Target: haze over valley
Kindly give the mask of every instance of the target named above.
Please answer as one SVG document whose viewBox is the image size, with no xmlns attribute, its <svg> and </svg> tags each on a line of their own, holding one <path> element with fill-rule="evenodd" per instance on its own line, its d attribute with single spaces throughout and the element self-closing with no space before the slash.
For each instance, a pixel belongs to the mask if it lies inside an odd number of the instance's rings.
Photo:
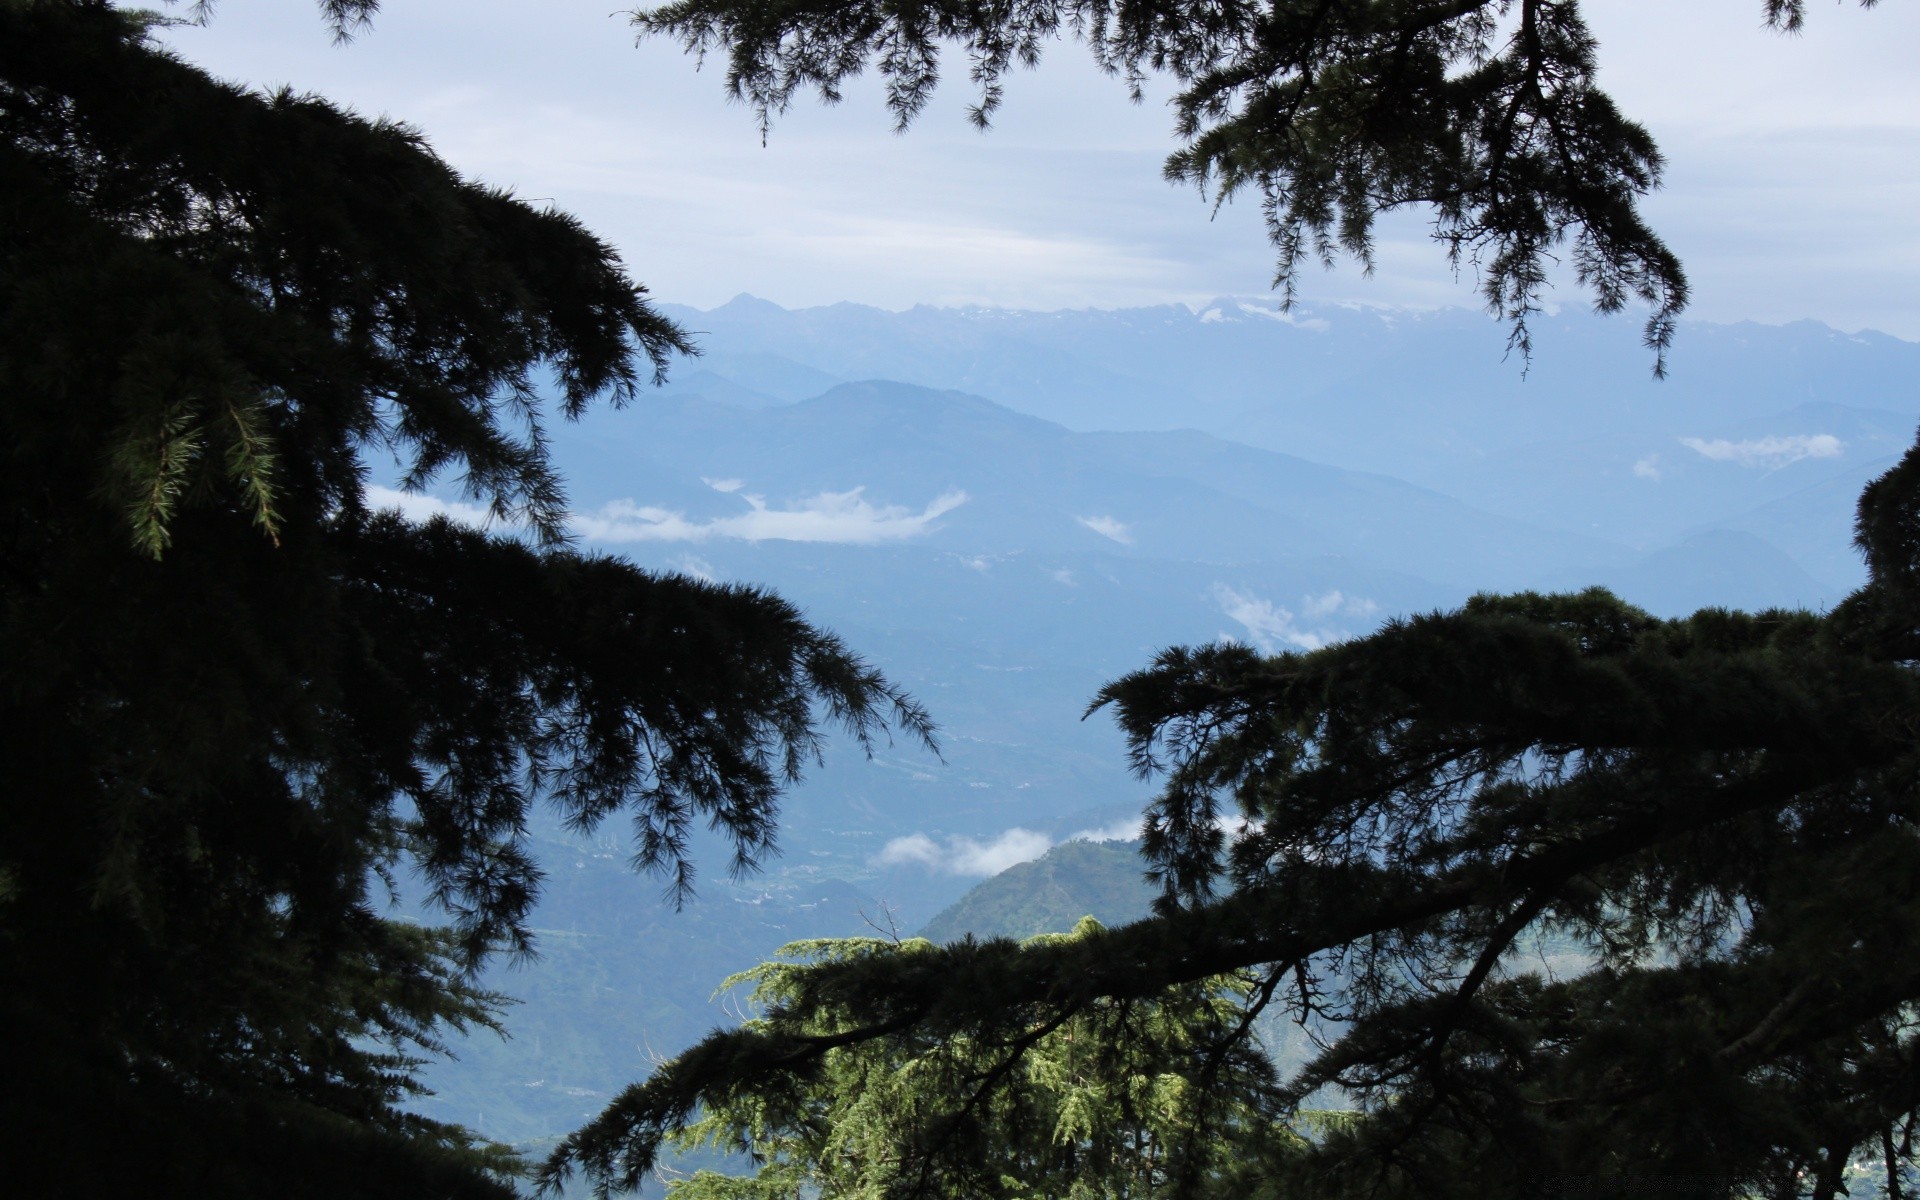
<svg viewBox="0 0 1920 1200">
<path fill-rule="evenodd" d="M 711 310 L 662 306 L 697 336 L 704 356 L 677 362 L 665 390 L 550 430 L 582 545 L 660 569 L 775 589 L 925 703 L 941 726 L 941 758 L 900 743 L 866 758 L 838 745 L 784 803 L 780 854 L 760 873 L 729 881 L 717 845 L 702 855 L 698 898 L 678 914 L 656 902 L 657 883 L 631 876 L 626 830 L 610 823 L 589 839 L 543 824 L 535 851 L 551 875 L 539 912 L 541 963 L 495 970 L 495 986 L 522 998 L 506 1044 L 483 1033 L 429 1073 L 429 1111 L 519 1143 L 561 1134 L 596 1112 L 612 1093 L 728 1015 L 708 999 L 716 983 L 794 938 L 920 929 L 980 881 L 1072 838 L 1128 840 L 1154 784 L 1130 777 L 1110 719 L 1082 713 L 1099 688 L 1169 646 L 1234 638 L 1272 652 L 1307 650 L 1367 632 L 1395 616 L 1454 606 L 1478 590 L 1609 588 L 1661 616 L 1708 606 L 1829 607 L 1865 577 L 1849 540 L 1861 485 L 1893 463 L 1920 418 L 1920 346 L 1880 334 L 1847 334 L 1819 325 L 1683 325 L 1668 381 L 1655 381 L 1628 324 L 1571 312 L 1537 318 L 1532 366 L 1503 353 L 1504 329 L 1478 313 L 1333 306 L 1282 313 L 1265 298 L 1117 311 L 1028 312 L 921 307 L 899 313 L 848 304 L 792 311 L 746 296 Z M 446 489 L 434 497 L 383 491 L 384 503 L 479 520 Z"/>
</svg>

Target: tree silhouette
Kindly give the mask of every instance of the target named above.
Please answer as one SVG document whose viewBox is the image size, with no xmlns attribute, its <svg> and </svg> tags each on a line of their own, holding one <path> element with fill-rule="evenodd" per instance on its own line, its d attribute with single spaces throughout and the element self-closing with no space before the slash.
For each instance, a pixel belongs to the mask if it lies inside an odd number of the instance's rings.
<svg viewBox="0 0 1920 1200">
<path fill-rule="evenodd" d="M 769 593 L 647 573 L 566 545 L 564 496 L 545 451 L 548 396 L 566 418 L 598 400 L 625 405 L 688 342 L 629 279 L 615 254 L 568 217 L 460 179 L 406 126 L 360 119 L 310 95 L 252 93 L 212 80 L 147 42 L 142 17 L 90 0 L 10 0 L 0 6 L 0 394 L 7 396 L 0 482 L 0 721 L 10 749 L 0 800 L 0 1010 L 7 1020 L 5 1128 L 75 1194 L 331 1195 L 499 1194 L 486 1172 L 506 1162 L 464 1131 L 404 1113 L 416 1063 L 448 1030 L 495 1022 L 499 998 L 476 990 L 470 973 L 491 952 L 530 950 L 525 921 L 542 876 L 521 845 L 530 807 L 544 795 L 578 828 L 631 817 L 637 858 L 682 895 L 692 881 L 686 838 L 701 824 L 725 834 L 741 867 L 773 848 L 779 797 L 837 725 L 865 744 L 892 725 L 927 739 L 926 715 L 836 640 Z M 370 509 L 368 471 L 384 457 L 411 487 L 447 477 L 507 525 L 495 534 Z M 432 930 L 387 919 L 384 880 L 419 871 L 450 927 Z M 343 30 L 373 6 L 326 5 Z"/>
</svg>

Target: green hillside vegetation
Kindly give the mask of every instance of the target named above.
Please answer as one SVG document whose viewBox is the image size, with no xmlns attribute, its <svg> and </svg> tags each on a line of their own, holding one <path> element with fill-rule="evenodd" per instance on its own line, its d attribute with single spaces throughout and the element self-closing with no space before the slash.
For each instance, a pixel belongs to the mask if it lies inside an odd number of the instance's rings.
<svg viewBox="0 0 1920 1200">
<path fill-rule="evenodd" d="M 1041 934 L 1069 932 L 1085 916 L 1105 926 L 1123 925 L 1148 916 L 1155 892 L 1145 879 L 1138 842 L 1116 843 L 1075 840 L 1056 845 L 1040 859 L 1016 865 L 982 882 L 927 923 L 918 936 L 939 944 L 971 935 L 977 938 L 1006 937 L 1021 941 Z"/>
</svg>

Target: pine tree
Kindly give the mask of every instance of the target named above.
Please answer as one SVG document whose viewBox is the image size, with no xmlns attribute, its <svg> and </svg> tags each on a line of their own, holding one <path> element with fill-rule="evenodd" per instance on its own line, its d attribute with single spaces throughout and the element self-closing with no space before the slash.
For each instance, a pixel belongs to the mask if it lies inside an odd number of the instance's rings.
<svg viewBox="0 0 1920 1200">
<path fill-rule="evenodd" d="M 1243 979 L 1226 975 L 1182 984 L 1147 1001 L 1098 1003 L 1034 1034 L 999 1088 L 982 1092 L 972 1084 L 1003 1061 L 997 1047 L 912 1033 L 857 1042 L 828 1052 L 803 1088 L 774 1099 L 755 1093 L 708 1103 L 698 1121 L 672 1137 L 680 1150 L 710 1147 L 751 1155 L 758 1168 L 750 1177 L 703 1171 L 668 1183 L 669 1200 L 796 1200 L 804 1196 L 877 1196 L 906 1184 L 932 1194 L 995 1197 L 1147 1198 L 1168 1195 L 1183 1182 L 1223 1180 L 1247 1151 L 1239 1134 L 1265 1141 L 1260 1101 L 1273 1087 L 1272 1069 L 1256 1048 L 1223 1037 L 1242 1017 Z M 785 1004 L 812 964 L 902 963 L 934 950 L 930 942 L 857 938 L 798 943 L 783 948 L 775 960 L 728 980 L 723 987 L 746 991 L 748 1005 Z M 902 1155 L 899 1148 L 939 1139 L 974 1139 L 992 1137 L 992 1155 L 972 1162 L 968 1171 L 904 1180 L 902 1173 L 936 1168 L 935 1157 Z M 1096 935 L 1102 926 L 1085 917 L 1071 934 L 1044 934 L 1027 944 L 1053 944 Z M 824 1033 L 846 1015 L 823 1010 L 812 1021 Z M 1288 1149 L 1297 1149 L 1305 1140 L 1289 1133 Z M 1230 1047 L 1222 1058 L 1208 1053 L 1217 1044 Z"/>
<path fill-rule="evenodd" d="M 704 824 L 730 837 L 740 868 L 772 850 L 780 795 L 839 725 L 864 744 L 892 725 L 927 738 L 925 714 L 837 641 L 765 591 L 649 574 L 566 544 L 564 496 L 544 449 L 549 404 L 570 418 L 597 400 L 626 405 L 688 341 L 647 303 L 613 252 L 568 217 L 460 179 L 407 126 L 357 117 L 311 95 L 255 93 L 217 82 L 146 41 L 142 17 L 93 0 L 8 0 L 0 5 L 0 456 L 0 721 L 10 749 L 0 808 L 0 1011 L 7 1029 L 0 1128 L 71 1194 L 493 1195 L 502 1158 L 465 1132 L 406 1114 L 415 1063 L 451 1030 L 495 1023 L 501 998 L 476 990 L 470 972 L 491 953 L 531 951 L 525 922 L 542 876 L 522 846 L 530 806 L 546 796 L 579 828 L 630 817 L 637 858 L 682 895 L 692 882 L 687 835 Z M 506 523 L 496 534 L 370 510 L 367 475 L 384 458 L 414 487 L 447 478 Z M 416 871 L 450 923 L 433 930 L 386 918 L 388 886 Z M 345 30 L 373 7 L 341 0 L 322 7 Z"/>
</svg>

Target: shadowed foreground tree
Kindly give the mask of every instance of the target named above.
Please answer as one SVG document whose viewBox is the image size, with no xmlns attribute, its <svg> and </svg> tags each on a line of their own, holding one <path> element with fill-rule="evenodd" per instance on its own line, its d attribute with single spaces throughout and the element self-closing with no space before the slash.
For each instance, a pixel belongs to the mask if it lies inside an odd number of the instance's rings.
<svg viewBox="0 0 1920 1200">
<path fill-rule="evenodd" d="M 1394 621 L 1370 638 L 1268 659 L 1236 645 L 1174 650 L 1101 692 L 1128 735 L 1136 769 L 1167 782 L 1147 818 L 1145 853 L 1166 894 L 1155 918 L 1080 938 L 1022 946 L 1003 940 L 796 967 L 758 1023 L 697 1044 L 564 1143 L 545 1169 L 550 1184 L 581 1168 L 602 1188 L 630 1187 L 701 1110 L 763 1112 L 780 1133 L 849 1047 L 962 1044 L 975 1056 L 938 1108 L 894 1133 L 900 1166 L 867 1195 L 955 1196 L 943 1182 L 989 1179 L 1005 1149 L 1032 1135 L 994 1104 L 1038 1041 L 1086 1014 L 1148 1010 L 1172 989 L 1239 971 L 1251 1014 L 1276 1011 L 1337 1034 L 1297 1075 L 1263 1096 L 1256 1133 L 1201 1118 L 1195 1137 L 1225 1136 L 1246 1153 L 1231 1179 L 1179 1178 L 1175 1192 L 1241 1197 L 1802 1196 L 1840 1195 L 1853 1157 L 1879 1155 L 1897 1196 L 1920 1108 L 1920 447 L 1862 496 L 1858 531 L 1871 582 L 1832 613 L 1707 611 L 1660 621 L 1606 594 L 1478 596 L 1461 610 Z M 1686 293 L 1678 265 L 1634 210 L 1660 171 L 1652 141 L 1593 87 L 1594 47 L 1573 0 L 1271 0 L 1267 3 L 771 4 L 688 0 L 638 15 L 641 26 L 729 56 L 729 87 L 771 116 L 808 86 L 834 100 L 840 82 L 876 61 L 902 124 L 926 101 L 943 41 L 966 47 L 986 119 L 1005 70 L 1068 30 L 1114 72 L 1169 71 L 1184 87 L 1173 177 L 1265 194 L 1285 286 L 1305 252 L 1366 254 L 1373 215 L 1404 204 L 1429 204 L 1447 251 L 1478 266 L 1489 304 L 1523 333 L 1551 251 L 1570 242 L 1574 268 L 1603 311 L 1635 296 L 1654 306 L 1646 337 L 1660 352 Z M 1285 1153 L 1287 1124 L 1308 1096 L 1332 1085 L 1354 1098 L 1360 1119 Z M 1545 936 L 1584 944 L 1592 966 L 1568 977 L 1531 966 L 1521 948 Z M 1252 1021 L 1219 1030 L 1207 1054 L 1243 1050 Z M 1767 0 L 1768 23 L 1795 30 L 1803 5 Z"/>
<path fill-rule="evenodd" d="M 506 1190 L 483 1170 L 504 1163 L 464 1131 L 404 1113 L 417 1060 L 449 1030 L 494 1023 L 499 998 L 475 990 L 470 972 L 491 952 L 529 950 L 525 922 L 542 877 L 521 846 L 530 806 L 543 795 L 579 828 L 630 816 L 638 861 L 686 892 L 688 834 L 711 825 L 746 867 L 772 848 L 779 795 L 837 724 L 864 744 L 891 723 L 925 739 L 925 715 L 834 639 L 767 592 L 654 575 L 564 545 L 564 497 L 548 464 L 541 424 L 549 395 L 568 418 L 598 399 L 625 404 L 686 340 L 646 303 L 612 251 L 568 217 L 461 180 L 407 127 L 362 119 L 308 95 L 259 94 L 216 82 L 145 41 L 141 18 L 89 0 L 0 0 L 0 457 L 0 719 L 9 750 L 0 803 L 1 1120 L 18 1171 L 52 1172 L 64 1193 L 96 1195 L 492 1195 Z M 415 486 L 446 477 L 523 533 L 509 538 L 369 509 L 368 466 L 386 458 Z M 435 930 L 388 920 L 383 879 L 416 870 L 451 923 Z M 327 5 L 344 26 L 373 6 Z"/>
</svg>

